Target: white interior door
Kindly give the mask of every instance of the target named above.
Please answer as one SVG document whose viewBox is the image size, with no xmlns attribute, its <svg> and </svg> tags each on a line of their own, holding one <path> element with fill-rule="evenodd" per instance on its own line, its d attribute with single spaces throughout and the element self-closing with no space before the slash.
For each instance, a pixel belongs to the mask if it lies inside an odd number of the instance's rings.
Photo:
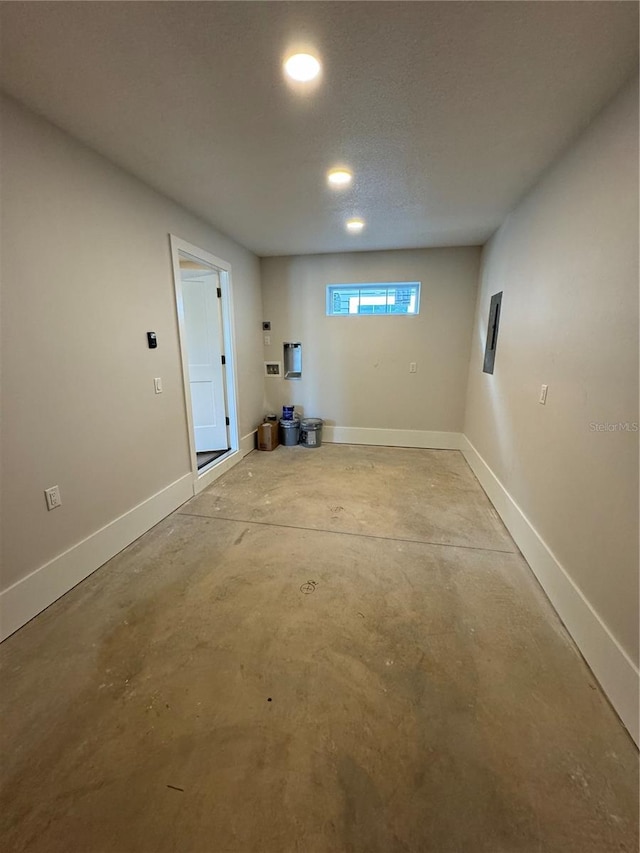
<svg viewBox="0 0 640 853">
<path fill-rule="evenodd" d="M 196 452 L 225 450 L 229 447 L 226 419 L 226 408 L 222 357 L 223 353 L 220 299 L 217 294 L 220 283 L 218 272 L 213 269 L 205 273 L 183 270 L 181 274 L 186 346 Z"/>
</svg>

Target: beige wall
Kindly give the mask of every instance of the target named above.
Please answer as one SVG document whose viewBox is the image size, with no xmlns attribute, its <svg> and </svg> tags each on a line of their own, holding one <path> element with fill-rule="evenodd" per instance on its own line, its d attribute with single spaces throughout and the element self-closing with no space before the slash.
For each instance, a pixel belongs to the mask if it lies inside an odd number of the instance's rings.
<svg viewBox="0 0 640 853">
<path fill-rule="evenodd" d="M 44 121 L 8 100 L 2 102 L 2 472 L 2 589 L 8 586 L 190 471 L 190 467 L 168 234 L 172 233 L 232 263 L 237 337 L 240 435 L 252 431 L 262 416 L 263 393 L 260 284 L 258 259 L 193 216 Z M 61 487 L 63 507 L 47 513 L 42 490 L 56 483 Z M 146 331 L 157 331 L 159 346 L 152 352 L 146 345 Z M 155 396 L 152 383 L 155 375 L 163 378 L 164 393 Z"/>
<path fill-rule="evenodd" d="M 464 399 L 480 250 L 476 248 L 451 248 L 269 258 L 261 259 L 265 320 L 272 321 L 271 346 L 264 347 L 265 360 L 282 360 L 282 342 L 299 340 L 303 345 L 303 379 L 297 380 L 265 379 L 267 408 L 278 412 L 284 404 L 296 404 L 306 416 L 318 416 L 336 426 L 445 431 L 461 431 L 463 423 Z M 326 285 L 330 284 L 405 280 L 422 282 L 420 315 L 413 317 L 326 317 Z M 417 362 L 417 374 L 409 374 L 409 362 Z"/>
<path fill-rule="evenodd" d="M 638 661 L 638 432 L 593 431 L 592 423 L 638 422 L 638 90 L 634 82 L 618 97 L 507 219 L 484 250 L 470 366 L 465 433 L 629 656 Z M 490 296 L 504 290 L 498 348 L 493 377 L 481 372 Z M 542 383 L 549 385 L 546 407 L 537 403 Z"/>
</svg>

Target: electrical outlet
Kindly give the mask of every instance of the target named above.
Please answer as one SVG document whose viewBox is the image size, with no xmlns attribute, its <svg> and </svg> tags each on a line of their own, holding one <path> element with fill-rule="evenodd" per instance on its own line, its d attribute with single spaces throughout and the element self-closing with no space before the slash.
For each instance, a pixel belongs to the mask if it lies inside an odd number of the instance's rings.
<svg viewBox="0 0 640 853">
<path fill-rule="evenodd" d="M 158 378 L 154 378 L 154 389 L 156 394 L 160 394 L 163 390 L 162 385 L 162 381 L 160 377 L 156 377 Z"/>
<path fill-rule="evenodd" d="M 61 498 L 59 486 L 56 485 L 45 490 L 45 495 L 47 506 L 49 511 L 61 506 Z"/>
<path fill-rule="evenodd" d="M 409 366 L 409 373 L 416 373 L 417 371 L 417 363 L 415 362 L 411 362 Z"/>
<path fill-rule="evenodd" d="M 547 404 L 546 403 L 548 386 L 546 384 L 542 384 L 544 385 L 541 385 L 541 389 L 539 399 L 539 403 L 543 405 Z"/>
</svg>

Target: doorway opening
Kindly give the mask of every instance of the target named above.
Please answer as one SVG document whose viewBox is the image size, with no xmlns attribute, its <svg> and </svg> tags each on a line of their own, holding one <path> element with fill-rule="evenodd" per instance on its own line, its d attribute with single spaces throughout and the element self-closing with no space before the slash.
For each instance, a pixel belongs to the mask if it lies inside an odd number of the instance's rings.
<svg viewBox="0 0 640 853">
<path fill-rule="evenodd" d="M 183 372 L 185 404 L 188 425 L 192 472 L 194 476 L 194 492 L 198 492 L 212 481 L 214 468 L 238 450 L 238 437 L 231 295 L 231 267 L 226 262 L 178 238 L 171 236 L 175 289 Z"/>
</svg>

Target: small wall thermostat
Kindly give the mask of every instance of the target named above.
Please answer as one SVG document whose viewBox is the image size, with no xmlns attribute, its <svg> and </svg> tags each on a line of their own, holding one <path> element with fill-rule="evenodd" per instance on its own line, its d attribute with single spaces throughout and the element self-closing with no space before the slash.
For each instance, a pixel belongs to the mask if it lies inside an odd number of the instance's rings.
<svg viewBox="0 0 640 853">
<path fill-rule="evenodd" d="M 157 348 L 157 338 L 156 333 L 151 331 L 152 332 L 147 332 L 148 347 L 151 349 Z"/>
</svg>

